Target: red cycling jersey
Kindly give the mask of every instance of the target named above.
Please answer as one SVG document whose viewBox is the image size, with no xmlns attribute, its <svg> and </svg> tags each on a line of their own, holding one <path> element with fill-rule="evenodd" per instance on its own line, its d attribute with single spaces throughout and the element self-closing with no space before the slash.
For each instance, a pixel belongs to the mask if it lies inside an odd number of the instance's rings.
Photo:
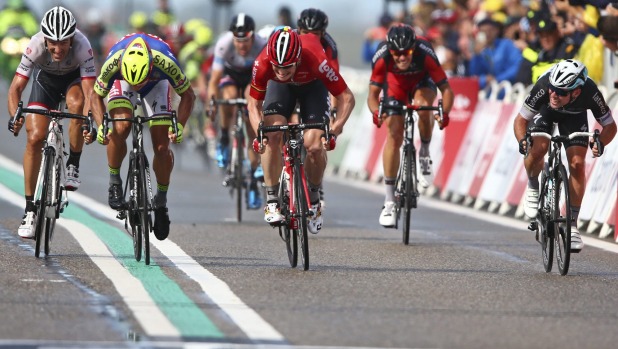
<svg viewBox="0 0 618 349">
<path fill-rule="evenodd" d="M 282 83 L 286 83 L 298 85 L 303 85 L 319 79 L 321 80 L 332 95 L 337 96 L 347 89 L 347 85 L 337 69 L 333 68 L 335 66 L 332 61 L 325 53 L 319 38 L 314 35 L 300 35 L 302 49 L 300 58 L 294 76 L 289 81 L 281 81 L 277 80 L 268 56 L 266 46 L 261 52 L 254 62 L 251 83 L 250 96 L 258 100 L 263 100 L 266 93 L 266 87 L 269 80 L 273 80 Z"/>
<path fill-rule="evenodd" d="M 435 53 L 430 43 L 424 37 L 417 37 L 417 43 L 412 55 L 412 62 L 407 70 L 398 70 L 385 42 L 381 43 L 373 58 L 370 84 L 384 88 L 386 96 L 392 97 L 400 101 L 408 101 L 408 95 L 416 89 L 418 84 L 429 76 L 437 86 L 447 81 L 447 77 L 439 62 Z"/>
</svg>

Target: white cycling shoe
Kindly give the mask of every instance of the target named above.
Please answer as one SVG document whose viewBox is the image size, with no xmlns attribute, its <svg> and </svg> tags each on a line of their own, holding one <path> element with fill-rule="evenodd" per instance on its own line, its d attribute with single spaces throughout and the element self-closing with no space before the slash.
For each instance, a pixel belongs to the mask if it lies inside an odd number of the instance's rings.
<svg viewBox="0 0 618 349">
<path fill-rule="evenodd" d="M 527 187 L 524 201 L 523 206 L 525 215 L 531 219 L 536 218 L 538 213 L 539 195 L 539 190 Z"/>
<path fill-rule="evenodd" d="M 279 205 L 276 201 L 272 203 L 267 203 L 267 204 L 264 209 L 265 214 L 264 219 L 267 223 L 271 224 L 275 224 L 280 222 L 284 220 L 286 218 L 281 214 Z"/>
<path fill-rule="evenodd" d="M 394 227 L 396 222 L 395 207 L 395 203 L 392 201 L 387 201 L 384 205 L 379 218 L 379 222 L 382 226 L 390 228 L 390 227 Z"/>
<path fill-rule="evenodd" d="M 33 239 L 35 235 L 34 223 L 35 221 L 35 211 L 29 211 L 24 214 L 21 224 L 18 229 L 18 235 L 23 238 L 29 239 Z"/>
<path fill-rule="evenodd" d="M 321 205 L 320 203 L 316 204 L 312 204 L 310 210 L 313 211 L 313 215 L 311 217 L 308 222 L 308 226 L 307 227 L 309 232 L 313 234 L 317 234 L 322 229 L 323 221 Z"/>
<path fill-rule="evenodd" d="M 571 252 L 577 253 L 581 251 L 583 249 L 584 245 L 577 227 L 573 226 L 571 228 Z"/>
</svg>

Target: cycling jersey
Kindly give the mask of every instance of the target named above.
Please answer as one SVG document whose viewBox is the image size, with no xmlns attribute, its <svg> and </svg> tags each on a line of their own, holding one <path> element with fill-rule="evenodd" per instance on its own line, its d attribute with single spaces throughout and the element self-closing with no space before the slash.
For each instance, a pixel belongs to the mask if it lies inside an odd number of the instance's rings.
<svg viewBox="0 0 618 349">
<path fill-rule="evenodd" d="M 328 58 L 330 58 L 333 64 L 333 66 L 337 71 L 340 68 L 338 58 L 338 53 L 337 46 L 333 38 L 328 33 L 324 33 L 324 37 L 321 37 L 320 41 L 325 52 Z"/>
<path fill-rule="evenodd" d="M 588 78 L 585 83 L 581 88 L 581 93 L 575 100 L 561 108 L 557 109 L 553 109 L 549 108 L 549 77 L 552 70 L 551 69 L 539 78 L 526 98 L 522 107 L 520 113 L 526 120 L 530 120 L 543 110 L 550 110 L 559 114 L 568 115 L 585 114 L 587 110 L 590 110 L 597 121 L 603 126 L 605 126 L 614 122 L 611 109 L 607 104 L 593 79 Z"/>
<path fill-rule="evenodd" d="M 256 59 L 253 66 L 252 79 L 250 96 L 258 100 L 263 100 L 266 92 L 266 86 L 269 80 L 292 85 L 303 85 L 316 80 L 321 80 L 332 95 L 337 96 L 347 89 L 347 85 L 337 69 L 333 68 L 334 65 L 331 59 L 326 55 L 318 37 L 314 35 L 301 35 L 300 37 L 302 48 L 301 55 L 294 76 L 288 81 L 281 81 L 277 80 L 269 59 L 267 52 L 265 48 Z"/>
<path fill-rule="evenodd" d="M 178 94 L 185 92 L 190 86 L 190 82 L 186 77 L 171 49 L 164 41 L 154 35 L 137 33 L 133 33 L 126 36 L 115 44 L 111 49 L 101 69 L 101 72 L 96 81 L 94 87 L 95 92 L 102 97 L 106 97 L 113 85 L 115 80 L 123 80 L 120 69 L 120 59 L 127 45 L 137 37 L 143 38 L 150 49 L 153 59 L 152 68 L 148 77 L 149 82 L 138 91 L 142 95 L 146 95 L 160 80 L 168 80 L 171 85 Z"/>
<path fill-rule="evenodd" d="M 410 93 L 417 89 L 422 82 L 427 85 L 426 81 L 428 76 L 438 86 L 448 81 L 447 77 L 439 62 L 435 53 L 430 43 L 424 37 L 417 37 L 417 42 L 412 55 L 412 61 L 409 67 L 405 70 L 399 70 L 396 65 L 391 55 L 385 42 L 381 43 L 372 60 L 372 73 L 369 84 L 377 86 L 385 90 L 386 96 L 395 98 L 396 100 L 407 101 Z"/>
<path fill-rule="evenodd" d="M 230 70 L 251 75 L 251 69 L 254 61 L 265 46 L 268 40 L 256 35 L 255 34 L 253 44 L 247 56 L 243 57 L 236 52 L 233 42 L 234 37 L 232 32 L 227 32 L 216 42 L 214 53 L 214 58 L 212 66 L 212 70 Z"/>
<path fill-rule="evenodd" d="M 29 79 L 34 69 L 39 69 L 47 73 L 55 75 L 65 75 L 79 69 L 81 78 L 84 79 L 94 78 L 96 74 L 92 48 L 87 38 L 78 30 L 76 30 L 73 40 L 72 46 L 67 55 L 62 61 L 55 62 L 46 48 L 45 39 L 41 31 L 32 37 L 23 55 L 20 63 L 15 73 L 25 79 Z"/>
</svg>

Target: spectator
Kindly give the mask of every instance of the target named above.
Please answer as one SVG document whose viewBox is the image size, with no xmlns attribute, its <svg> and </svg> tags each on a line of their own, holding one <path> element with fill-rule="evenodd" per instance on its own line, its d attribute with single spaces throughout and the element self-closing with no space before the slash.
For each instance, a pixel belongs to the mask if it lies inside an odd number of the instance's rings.
<svg viewBox="0 0 618 349">
<path fill-rule="evenodd" d="M 371 63 L 374 54 L 377 48 L 380 43 L 386 40 L 386 34 L 388 30 L 393 22 L 392 16 L 385 12 L 379 19 L 379 26 L 371 28 L 365 33 L 365 40 L 363 44 L 362 55 L 363 61 L 367 63 Z"/>
<path fill-rule="evenodd" d="M 506 80 L 514 83 L 522 58 L 521 53 L 511 40 L 501 38 L 501 25 L 497 22 L 489 18 L 484 18 L 477 25 L 479 31 L 476 37 L 476 53 L 472 58 L 469 65 L 469 74 L 478 77 L 480 89 L 483 89 L 493 81 L 499 82 Z"/>
<path fill-rule="evenodd" d="M 571 39 L 563 37 L 556 23 L 550 19 L 542 19 L 538 24 L 536 29 L 541 49 L 537 51 L 529 47 L 523 50 L 522 55 L 523 59 L 520 65 L 516 80 L 517 82 L 521 82 L 527 86 L 533 83 L 546 71 L 555 63 L 565 59 L 573 58 L 578 49 Z"/>
</svg>

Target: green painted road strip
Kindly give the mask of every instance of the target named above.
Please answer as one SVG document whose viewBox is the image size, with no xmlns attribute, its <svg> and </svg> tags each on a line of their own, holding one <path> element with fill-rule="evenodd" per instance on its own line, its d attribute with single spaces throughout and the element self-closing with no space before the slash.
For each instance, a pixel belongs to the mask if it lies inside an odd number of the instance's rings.
<svg viewBox="0 0 618 349">
<path fill-rule="evenodd" d="M 142 262 L 135 261 L 133 254 L 133 245 L 132 240 L 126 232 L 114 226 L 94 217 L 89 213 L 72 202 L 63 212 L 62 217 L 78 221 L 93 230 L 97 236 L 108 248 L 120 263 L 135 277 L 141 281 L 144 287 L 164 314 L 177 329 L 183 337 L 215 338 L 224 338 L 224 335 L 204 313 L 182 290 L 179 285 L 165 275 L 159 266 L 151 259 L 151 266 L 147 266 Z M 23 191 L 23 178 L 15 173 L 0 167 L 0 177 L 3 184 L 20 195 Z"/>
</svg>

